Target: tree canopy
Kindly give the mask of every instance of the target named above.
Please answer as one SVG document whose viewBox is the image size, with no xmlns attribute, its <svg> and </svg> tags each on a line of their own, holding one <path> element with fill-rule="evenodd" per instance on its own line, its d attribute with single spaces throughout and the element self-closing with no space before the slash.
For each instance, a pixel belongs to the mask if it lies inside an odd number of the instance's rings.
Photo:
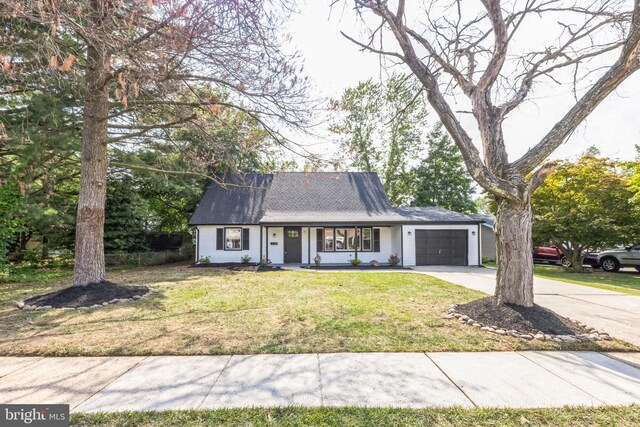
<svg viewBox="0 0 640 427">
<path fill-rule="evenodd" d="M 14 111 L 30 107 L 28 97 L 56 86 L 77 102 L 61 111 L 74 116 L 66 127 L 81 144 L 77 205 L 74 285 L 82 285 L 105 280 L 103 232 L 109 166 L 215 179 L 214 170 L 223 163 L 235 168 L 234 160 L 251 161 L 264 138 L 241 132 L 256 129 L 256 122 L 268 138 L 281 142 L 285 139 L 275 125 L 299 127 L 306 118 L 306 84 L 297 55 L 283 50 L 281 24 L 291 9 L 288 0 L 274 1 L 207 2 L 188 0 L 173 2 L 92 0 L 88 1 L 0 0 L 0 18 L 3 31 L 0 55 L 0 96 Z M 157 165 L 127 164 L 122 161 L 134 159 L 144 145 L 161 152 L 167 146 L 183 160 L 205 171 L 164 170 Z M 221 128 L 236 134 L 235 139 L 219 134 Z M 178 127 L 184 132 L 181 143 L 176 141 Z"/>
<path fill-rule="evenodd" d="M 441 124 L 438 124 L 427 137 L 427 155 L 415 171 L 414 196 L 412 204 L 416 206 L 438 206 L 455 211 L 465 213 L 476 213 L 476 207 L 473 197 L 473 189 L 472 180 L 465 168 L 463 159 L 457 146 L 453 143 Z"/>
<path fill-rule="evenodd" d="M 532 199 L 534 211 L 533 238 L 538 243 L 548 242 L 560 248 L 568 259 L 572 260 L 572 267 L 577 270 L 582 270 L 582 253 L 586 250 L 599 250 L 613 245 L 634 243 L 640 236 L 640 209 L 632 201 L 634 194 L 629 185 L 629 173 L 624 164 L 603 158 L 586 155 L 574 162 L 562 162 L 536 191 Z"/>
<path fill-rule="evenodd" d="M 342 150 L 336 163 L 339 167 L 369 172 L 378 172 L 392 205 L 408 204 L 412 195 L 412 185 L 415 175 L 409 162 L 414 159 L 423 151 L 425 143 L 424 130 L 427 126 L 427 107 L 422 92 L 414 80 L 409 76 L 394 74 L 385 83 L 377 83 L 372 80 L 360 83 L 356 86 L 345 90 L 341 99 L 331 102 L 338 114 L 337 122 L 332 126 L 332 131 L 338 135 Z"/>
</svg>

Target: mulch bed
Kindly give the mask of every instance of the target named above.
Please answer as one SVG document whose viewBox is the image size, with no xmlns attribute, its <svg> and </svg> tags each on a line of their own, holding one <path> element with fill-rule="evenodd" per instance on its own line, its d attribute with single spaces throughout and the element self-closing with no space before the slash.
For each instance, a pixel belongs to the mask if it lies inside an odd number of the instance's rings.
<svg viewBox="0 0 640 427">
<path fill-rule="evenodd" d="M 299 268 L 322 270 L 384 270 L 412 270 L 408 267 L 385 265 L 376 266 L 366 265 L 361 265 L 357 266 L 349 265 L 321 265 L 317 266 L 313 265 L 303 265 Z"/>
<path fill-rule="evenodd" d="M 192 264 L 188 267 L 193 268 L 224 268 L 240 266 L 257 266 L 258 264 L 256 263 L 244 264 L 237 262 L 228 262 L 224 263 L 208 263 Z"/>
<path fill-rule="evenodd" d="M 232 271 L 243 271 L 260 272 L 279 271 L 283 269 L 278 266 L 268 266 L 248 265 L 234 265 L 227 268 Z"/>
<path fill-rule="evenodd" d="M 486 325 L 491 325 L 504 330 L 516 330 L 522 333 L 535 334 L 539 331 L 552 335 L 576 335 L 588 333 L 588 329 L 582 327 L 571 320 L 561 316 L 550 310 L 534 304 L 533 308 L 509 304 L 496 306 L 495 297 L 487 297 L 464 304 L 457 305 L 455 309 L 457 313 L 468 316 L 476 321 Z"/>
<path fill-rule="evenodd" d="M 124 299 L 131 298 L 137 295 L 142 296 L 149 292 L 149 288 L 145 286 L 116 284 L 106 281 L 104 282 L 92 283 L 85 286 L 73 286 L 54 292 L 29 298 L 23 301 L 26 305 L 39 307 L 50 306 L 53 308 L 62 308 L 67 307 L 71 308 L 84 307 L 89 307 L 95 305 L 99 305 L 117 299 Z"/>
</svg>

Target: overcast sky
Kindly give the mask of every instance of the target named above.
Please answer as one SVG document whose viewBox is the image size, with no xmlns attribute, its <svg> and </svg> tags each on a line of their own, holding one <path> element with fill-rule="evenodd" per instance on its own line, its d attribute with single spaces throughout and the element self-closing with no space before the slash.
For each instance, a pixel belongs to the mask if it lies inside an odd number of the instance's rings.
<svg viewBox="0 0 640 427">
<path fill-rule="evenodd" d="M 358 37 L 354 15 L 348 10 L 336 9 L 330 11 L 327 0 L 307 0 L 306 4 L 300 3 L 301 13 L 293 16 L 289 29 L 293 43 L 304 58 L 306 73 L 311 79 L 316 97 L 338 98 L 344 89 L 370 78 L 379 79 L 385 75 L 380 69 L 378 55 L 363 52 L 340 34 L 341 30 Z M 636 156 L 635 144 L 640 144 L 640 71 L 630 78 L 613 94 L 595 110 L 567 142 L 554 153 L 553 158 L 574 158 L 590 146 L 598 147 L 603 155 L 620 159 L 630 159 Z M 547 85 L 536 89 L 534 95 L 535 101 L 528 102 L 510 114 L 505 123 L 507 149 L 511 159 L 518 157 L 537 142 L 572 105 L 573 99 L 568 86 Z M 316 152 L 326 152 L 331 146 L 331 135 L 321 127 L 317 129 L 319 137 L 304 141 Z M 478 138 L 474 130 L 474 120 L 469 116 L 459 117 L 477 142 Z M 535 42 L 535 34 L 530 39 Z"/>
</svg>

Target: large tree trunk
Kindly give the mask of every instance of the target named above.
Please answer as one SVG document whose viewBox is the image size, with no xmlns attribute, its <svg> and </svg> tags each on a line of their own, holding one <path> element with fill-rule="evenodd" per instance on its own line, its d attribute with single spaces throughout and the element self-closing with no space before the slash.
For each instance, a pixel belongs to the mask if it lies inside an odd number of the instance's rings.
<svg viewBox="0 0 640 427">
<path fill-rule="evenodd" d="M 571 242 L 572 249 L 571 250 L 571 266 L 574 271 L 579 272 L 583 271 L 583 262 L 582 249 L 579 245 L 574 242 Z"/>
<path fill-rule="evenodd" d="M 105 62 L 105 55 L 102 49 L 89 46 L 87 52 L 88 61 L 85 79 L 85 98 L 82 141 L 81 172 L 76 227 L 74 286 L 81 286 L 105 280 L 104 242 L 103 244 L 108 159 L 107 154 L 108 131 L 107 120 L 109 108 L 108 86 L 104 84 Z"/>
<path fill-rule="evenodd" d="M 501 199 L 498 203 L 495 228 L 496 234 L 497 283 L 495 295 L 498 304 L 509 303 L 529 307 L 533 306 L 533 264 L 531 231 L 533 214 L 530 202 L 518 204 Z"/>
</svg>

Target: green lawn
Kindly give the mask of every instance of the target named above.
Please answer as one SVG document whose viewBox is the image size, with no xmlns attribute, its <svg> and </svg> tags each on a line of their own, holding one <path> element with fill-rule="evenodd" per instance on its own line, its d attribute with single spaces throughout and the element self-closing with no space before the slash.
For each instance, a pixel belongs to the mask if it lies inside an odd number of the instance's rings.
<svg viewBox="0 0 640 427">
<path fill-rule="evenodd" d="M 553 266 L 535 265 L 534 270 L 535 276 L 550 279 L 556 280 L 608 290 L 616 291 L 632 295 L 636 295 L 640 296 L 640 273 L 634 270 L 626 270 L 616 273 L 608 273 L 601 270 L 588 270 L 582 273 L 578 273 L 567 270 L 561 267 Z"/>
<path fill-rule="evenodd" d="M 334 426 L 338 427 L 361 426 L 463 426 L 467 427 L 486 426 L 519 426 L 591 427 L 602 426 L 632 427 L 640 425 L 640 405 L 624 407 L 602 407 L 598 408 L 572 407 L 553 409 L 424 409 L 420 410 L 376 408 L 266 408 L 200 411 L 147 412 L 129 413 L 90 414 L 76 414 L 71 416 L 71 425 L 87 427 L 99 426 L 110 427 L 140 427 L 181 426 L 185 427 L 222 426 Z"/>
<path fill-rule="evenodd" d="M 355 272 L 351 273 L 297 272 L 288 271 L 263 273 L 235 272 L 218 268 L 188 268 L 185 264 L 109 271 L 109 279 L 118 283 L 145 283 L 157 290 L 152 296 L 141 300 L 87 311 L 69 311 L 27 312 L 15 309 L 15 302 L 31 295 L 55 290 L 70 284 L 70 277 L 55 278 L 49 283 L 0 283 L 0 355 L 137 355 L 160 354 L 241 354 L 330 352 L 469 351 L 548 349 L 630 350 L 636 348 L 621 341 L 569 344 L 522 340 L 487 333 L 444 317 L 450 304 L 475 300 L 485 294 L 420 274 Z"/>
</svg>

